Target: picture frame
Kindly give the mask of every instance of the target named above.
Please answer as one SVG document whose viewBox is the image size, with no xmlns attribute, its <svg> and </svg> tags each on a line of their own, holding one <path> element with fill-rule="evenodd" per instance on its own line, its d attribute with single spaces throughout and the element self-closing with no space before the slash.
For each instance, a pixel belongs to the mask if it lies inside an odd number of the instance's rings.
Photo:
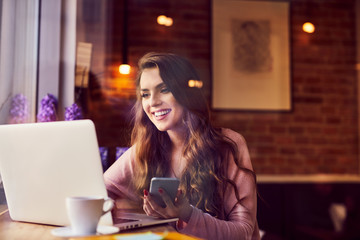
<svg viewBox="0 0 360 240">
<path fill-rule="evenodd" d="M 212 0 L 212 78 L 211 101 L 212 109 L 217 110 L 282 111 L 291 111 L 292 106 L 291 99 L 291 80 L 289 23 L 289 3 L 280 1 L 253 1 L 231 0 Z"/>
</svg>

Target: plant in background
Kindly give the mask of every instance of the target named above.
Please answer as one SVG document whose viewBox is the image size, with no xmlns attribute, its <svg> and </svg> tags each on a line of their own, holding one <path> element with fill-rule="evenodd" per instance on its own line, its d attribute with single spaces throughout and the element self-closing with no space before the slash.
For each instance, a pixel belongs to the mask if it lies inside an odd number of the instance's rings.
<svg viewBox="0 0 360 240">
<path fill-rule="evenodd" d="M 25 123 L 27 120 L 29 116 L 29 114 L 28 110 L 29 110 L 28 106 L 28 102 L 26 97 L 22 94 L 16 94 L 12 99 L 10 110 L 10 123 Z"/>
<path fill-rule="evenodd" d="M 102 165 L 104 173 L 108 168 L 109 166 L 108 155 L 108 148 L 106 147 L 99 147 L 99 149 L 101 160 Z"/>
<path fill-rule="evenodd" d="M 116 159 L 120 158 L 121 155 L 126 152 L 129 148 L 127 147 L 116 147 Z"/>
<path fill-rule="evenodd" d="M 74 103 L 70 106 L 65 108 L 65 120 L 67 121 L 83 119 L 83 115 L 80 107 L 75 103 Z"/>
<path fill-rule="evenodd" d="M 57 111 L 57 107 L 58 103 L 56 98 L 55 96 L 51 94 L 47 94 L 41 101 L 41 105 L 39 111 L 37 115 L 37 121 L 40 122 L 45 122 L 56 121 L 57 119 L 57 114 L 56 116 Z"/>
</svg>

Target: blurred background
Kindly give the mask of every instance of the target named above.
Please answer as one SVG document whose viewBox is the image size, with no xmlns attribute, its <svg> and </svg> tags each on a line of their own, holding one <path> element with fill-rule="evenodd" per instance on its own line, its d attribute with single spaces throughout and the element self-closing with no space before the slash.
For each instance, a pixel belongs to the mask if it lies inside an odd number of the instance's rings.
<svg viewBox="0 0 360 240">
<path fill-rule="evenodd" d="M 231 128 L 243 134 L 248 143 L 254 167 L 258 174 L 295 174 L 326 173 L 355 174 L 359 173 L 358 82 L 359 64 L 358 43 L 359 25 L 357 21 L 359 13 L 356 9 L 358 1 L 348 0 L 289 0 L 289 19 L 282 19 L 289 22 L 289 34 L 291 82 L 291 110 L 282 112 L 257 110 L 237 111 L 212 109 L 212 119 L 215 125 Z M 87 90 L 88 98 L 84 101 L 88 116 L 94 120 L 98 128 L 100 145 L 109 146 L 128 145 L 126 134 L 130 108 L 134 95 L 134 81 L 138 59 L 145 53 L 150 51 L 173 52 L 187 57 L 197 68 L 203 81 L 203 90 L 211 105 L 212 72 L 215 67 L 212 63 L 212 1 L 204 0 L 190 1 L 186 0 L 178 1 L 126 0 L 126 20 L 123 13 L 124 1 L 114 0 L 101 1 L 81 0 L 77 6 L 77 41 L 89 42 L 93 44 L 91 63 L 91 68 L 94 75 Z M 126 59 L 132 68 L 130 75 L 120 75 L 117 70 L 119 65 L 123 63 L 124 41 L 126 50 Z M 174 23 L 170 26 L 159 25 L 156 18 L 160 15 L 170 16 Z M 310 20 L 316 27 L 314 34 L 303 31 L 302 24 Z"/>
</svg>

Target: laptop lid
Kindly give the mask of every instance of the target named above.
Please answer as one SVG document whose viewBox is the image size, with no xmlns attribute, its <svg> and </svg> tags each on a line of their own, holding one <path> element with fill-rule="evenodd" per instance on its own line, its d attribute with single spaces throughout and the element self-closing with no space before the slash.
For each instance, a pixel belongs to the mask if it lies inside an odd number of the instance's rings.
<svg viewBox="0 0 360 240">
<path fill-rule="evenodd" d="M 103 178 L 103 174 L 95 128 L 92 120 L 77 120 L 75 121 L 63 121 L 40 123 L 33 123 L 0 125 L 0 172 L 2 179 L 10 216 L 13 220 L 55 225 L 69 225 L 65 207 L 65 197 L 70 196 L 99 196 L 108 197 Z M 101 218 L 101 224 L 112 224 L 111 214 L 109 213 Z"/>
</svg>

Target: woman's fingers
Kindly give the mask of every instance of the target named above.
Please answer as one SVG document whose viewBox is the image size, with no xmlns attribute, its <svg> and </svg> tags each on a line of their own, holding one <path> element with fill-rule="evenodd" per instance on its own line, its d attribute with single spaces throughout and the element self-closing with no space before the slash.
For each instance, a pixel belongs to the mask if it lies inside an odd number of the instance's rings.
<svg viewBox="0 0 360 240">
<path fill-rule="evenodd" d="M 176 205 L 180 203 L 184 200 L 184 195 L 181 189 L 179 189 L 178 188 L 176 197 L 175 201 Z"/>
<path fill-rule="evenodd" d="M 152 207 L 149 201 L 146 200 L 148 199 L 144 199 L 144 203 L 143 208 L 144 212 L 149 216 L 158 217 L 164 217 L 161 214 Z"/>
<path fill-rule="evenodd" d="M 169 218 L 178 217 L 183 220 L 188 221 L 190 217 L 192 212 L 192 208 L 189 203 L 185 196 L 179 188 L 176 198 L 174 203 L 170 196 L 161 187 L 159 190 L 160 195 L 167 206 L 164 208 L 160 206 L 152 199 L 150 194 L 144 194 L 144 203 L 143 208 L 146 214 L 150 216 L 165 218 Z"/>
<path fill-rule="evenodd" d="M 165 214 L 161 211 L 163 208 L 157 205 L 152 199 L 150 194 L 145 190 L 144 189 L 144 194 L 143 209 L 145 213 L 149 216 L 164 218 L 166 217 L 166 214 Z"/>
</svg>

